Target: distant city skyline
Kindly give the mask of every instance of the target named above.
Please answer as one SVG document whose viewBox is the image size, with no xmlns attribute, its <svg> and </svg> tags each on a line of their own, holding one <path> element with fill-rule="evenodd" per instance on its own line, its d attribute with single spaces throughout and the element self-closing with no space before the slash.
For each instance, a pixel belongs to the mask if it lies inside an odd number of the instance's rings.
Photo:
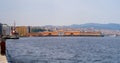
<svg viewBox="0 0 120 63">
<path fill-rule="evenodd" d="M 1 0 L 0 5 L 0 23 L 4 23 L 9 25 L 13 25 L 15 20 L 16 24 L 16 25 L 21 26 L 25 25 L 28 26 L 36 26 L 53 25 L 67 25 L 76 24 L 93 23 L 103 23 L 101 24 L 108 23 L 115 23 L 120 24 L 120 0 Z"/>
</svg>

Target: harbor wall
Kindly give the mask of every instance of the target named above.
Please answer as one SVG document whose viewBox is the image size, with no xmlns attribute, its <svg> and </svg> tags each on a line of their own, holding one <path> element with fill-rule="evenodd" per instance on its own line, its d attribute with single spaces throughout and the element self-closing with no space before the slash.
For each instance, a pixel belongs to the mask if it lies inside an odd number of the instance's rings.
<svg viewBox="0 0 120 63">
<path fill-rule="evenodd" d="M 27 36 L 101 36 L 101 32 L 87 32 L 73 31 L 68 31 L 60 32 L 54 31 L 56 32 L 43 32 L 31 33 L 27 33 L 26 37 Z M 61 33 L 62 33 L 62 34 L 61 35 Z"/>
</svg>

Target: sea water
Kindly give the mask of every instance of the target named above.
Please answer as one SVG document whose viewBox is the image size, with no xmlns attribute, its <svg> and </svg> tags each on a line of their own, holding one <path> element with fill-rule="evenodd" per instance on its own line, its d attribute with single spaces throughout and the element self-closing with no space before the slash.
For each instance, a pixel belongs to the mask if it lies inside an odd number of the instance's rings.
<svg viewBox="0 0 120 63">
<path fill-rule="evenodd" d="M 6 46 L 7 50 L 6 50 L 8 62 L 11 63 L 120 63 L 120 37 L 29 37 L 25 38 L 21 38 L 16 40 L 11 39 L 6 41 Z"/>
</svg>

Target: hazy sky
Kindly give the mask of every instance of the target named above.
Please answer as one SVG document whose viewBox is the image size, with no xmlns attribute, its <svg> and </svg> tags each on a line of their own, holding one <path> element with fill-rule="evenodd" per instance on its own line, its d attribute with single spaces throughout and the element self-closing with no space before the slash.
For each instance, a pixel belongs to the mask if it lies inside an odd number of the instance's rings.
<svg viewBox="0 0 120 63">
<path fill-rule="evenodd" d="M 120 0 L 0 0 L 0 21 L 1 23 L 5 23 L 9 25 L 13 24 L 13 23 L 15 19 L 16 24 L 19 25 L 34 25 L 38 26 L 47 25 L 66 25 L 75 24 L 92 23 L 119 23 L 120 25 Z"/>
</svg>

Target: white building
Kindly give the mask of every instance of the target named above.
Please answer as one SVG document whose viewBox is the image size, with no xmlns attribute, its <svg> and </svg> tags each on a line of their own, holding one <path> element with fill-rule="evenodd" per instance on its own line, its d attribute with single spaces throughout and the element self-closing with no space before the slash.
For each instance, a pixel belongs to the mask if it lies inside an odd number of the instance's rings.
<svg viewBox="0 0 120 63">
<path fill-rule="evenodd" d="M 10 35 L 11 31 L 11 27 L 6 24 L 3 24 L 2 27 L 2 34 L 5 35 Z"/>
</svg>

